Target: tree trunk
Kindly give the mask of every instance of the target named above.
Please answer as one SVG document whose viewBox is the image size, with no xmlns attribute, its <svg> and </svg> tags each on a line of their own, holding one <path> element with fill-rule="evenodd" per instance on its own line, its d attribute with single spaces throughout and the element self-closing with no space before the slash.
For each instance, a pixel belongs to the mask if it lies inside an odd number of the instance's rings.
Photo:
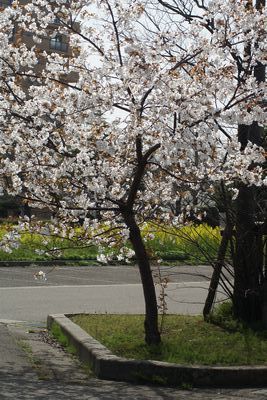
<svg viewBox="0 0 267 400">
<path fill-rule="evenodd" d="M 218 287 L 220 280 L 222 269 L 224 265 L 226 254 L 229 242 L 231 247 L 231 254 L 233 255 L 232 237 L 233 233 L 234 224 L 232 212 L 232 206 L 228 195 L 227 194 L 224 183 L 221 181 L 221 193 L 223 200 L 224 207 L 226 215 L 226 223 L 225 227 L 217 254 L 217 260 L 214 266 L 213 273 L 210 282 L 208 294 L 205 303 L 203 310 L 203 314 L 205 321 L 210 313 L 212 309 L 214 302 L 215 297 Z"/>
<path fill-rule="evenodd" d="M 225 258 L 229 240 L 232 233 L 232 225 L 230 228 L 226 225 L 218 251 L 217 261 L 214 266 L 213 273 L 210 282 L 208 294 L 205 303 L 203 310 L 203 316 L 206 321 L 212 309 L 214 302 L 215 297 L 219 283 L 221 273 Z"/>
<path fill-rule="evenodd" d="M 158 309 L 157 302 L 156 293 L 151 270 L 148 256 L 142 239 L 140 230 L 137 224 L 133 213 L 124 213 L 123 216 L 126 224 L 129 229 L 130 233 L 130 237 L 129 237 L 136 255 L 142 282 L 144 296 L 145 302 L 145 320 L 144 324 L 145 332 L 145 340 L 148 345 L 161 343 L 161 339 L 158 327 Z"/>
<path fill-rule="evenodd" d="M 261 287 L 261 278 L 263 274 L 262 267 L 262 237 L 257 235 L 255 228 L 254 220 L 256 211 L 256 205 L 254 193 L 256 189 L 255 188 L 242 185 L 239 190 L 236 206 L 237 207 L 236 216 L 236 248 L 234 264 L 235 277 L 233 298 L 234 312 L 236 317 L 249 323 L 261 320 L 262 314 Z"/>
<path fill-rule="evenodd" d="M 236 249 L 234 263 L 234 267 L 235 277 L 233 299 L 234 311 L 236 317 L 249 323 L 263 320 L 263 314 L 264 304 L 267 300 L 266 287 L 264 283 L 263 260 L 263 236 L 261 232 L 257 232 L 257 227 L 255 224 L 255 219 L 258 209 L 255 194 L 258 189 L 253 187 L 242 184 L 239 189 L 239 193 L 236 204 Z M 241 145 L 241 150 L 245 149 L 249 141 L 260 146 L 265 146 L 264 141 L 264 132 L 263 128 L 259 126 L 257 122 L 253 122 L 251 126 L 239 125 L 238 130 L 238 139 Z M 254 67 L 253 75 L 258 83 L 265 81 L 265 65 L 258 61 Z M 265 5 L 265 0 L 256 0 L 255 7 L 259 12 L 263 12 Z M 244 51 L 246 57 L 250 57 L 250 47 L 248 44 Z M 248 1 L 248 7 L 253 7 L 253 1 Z M 266 204 L 264 208 L 266 212 Z"/>
</svg>

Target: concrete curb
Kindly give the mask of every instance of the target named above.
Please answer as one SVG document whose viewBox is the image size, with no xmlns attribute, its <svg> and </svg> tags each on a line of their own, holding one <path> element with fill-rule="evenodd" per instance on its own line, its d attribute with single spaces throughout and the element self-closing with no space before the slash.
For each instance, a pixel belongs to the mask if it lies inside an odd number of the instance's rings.
<svg viewBox="0 0 267 400">
<path fill-rule="evenodd" d="M 101 379 L 125 381 L 146 382 L 177 386 L 191 385 L 197 387 L 252 387 L 267 386 L 267 366 L 235 366 L 231 367 L 189 366 L 156 361 L 145 361 L 121 358 L 114 355 L 104 346 L 71 321 L 66 315 L 60 314 L 49 315 L 47 319 L 47 326 L 50 330 L 53 323 L 58 324 L 71 343 L 76 348 L 79 359 L 83 362 L 89 364 L 97 377 Z"/>
<path fill-rule="evenodd" d="M 55 266 L 69 266 L 71 263 L 71 266 L 75 265 L 79 266 L 83 266 L 83 262 L 85 266 L 95 266 L 97 263 L 97 261 L 93 259 L 89 259 L 87 260 L 64 260 L 32 261 L 0 261 L 0 267 L 22 267 L 43 266 L 48 266 L 46 267 Z"/>
</svg>

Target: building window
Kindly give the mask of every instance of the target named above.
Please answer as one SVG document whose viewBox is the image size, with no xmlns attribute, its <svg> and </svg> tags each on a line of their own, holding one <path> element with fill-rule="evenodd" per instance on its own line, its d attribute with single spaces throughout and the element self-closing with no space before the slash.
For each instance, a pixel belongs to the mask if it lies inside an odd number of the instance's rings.
<svg viewBox="0 0 267 400">
<path fill-rule="evenodd" d="M 56 35 L 56 36 L 50 39 L 50 48 L 58 51 L 67 52 L 68 50 L 68 43 L 64 42 L 62 35 Z"/>
<path fill-rule="evenodd" d="M 5 8 L 12 5 L 13 0 L 0 0 L 0 8 Z"/>
</svg>

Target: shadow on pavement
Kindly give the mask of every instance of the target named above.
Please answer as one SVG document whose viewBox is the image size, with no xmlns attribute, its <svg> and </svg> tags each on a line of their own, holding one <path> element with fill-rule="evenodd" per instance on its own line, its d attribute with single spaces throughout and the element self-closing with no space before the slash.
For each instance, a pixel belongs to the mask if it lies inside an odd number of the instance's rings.
<svg viewBox="0 0 267 400">
<path fill-rule="evenodd" d="M 152 387 L 133 385 L 129 385 L 124 383 L 116 382 L 103 381 L 95 379 L 89 379 L 87 385 L 76 385 L 50 380 L 38 380 L 37 376 L 32 372 L 26 371 L 23 373 L 14 372 L 12 363 L 5 370 L 0 372 L 1 391 L 0 396 L 1 400 L 9 399 L 24 400 L 39 400 L 43 399 L 50 400 L 100 400 L 119 400 L 132 399 L 136 400 L 163 399 L 167 400 L 182 399 L 188 398 L 191 394 L 187 391 L 180 391 L 158 387 Z"/>
</svg>

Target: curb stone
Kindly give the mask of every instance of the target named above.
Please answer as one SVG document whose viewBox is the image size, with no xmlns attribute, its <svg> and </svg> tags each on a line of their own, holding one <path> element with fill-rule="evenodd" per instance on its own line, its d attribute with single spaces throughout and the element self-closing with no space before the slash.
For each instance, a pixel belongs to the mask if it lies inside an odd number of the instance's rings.
<svg viewBox="0 0 267 400">
<path fill-rule="evenodd" d="M 126 359 L 121 357 L 116 356 L 109 350 L 68 318 L 71 315 L 57 314 L 47 316 L 47 326 L 50 330 L 53 323 L 58 324 L 73 346 L 76 348 L 79 359 L 83 362 L 90 365 L 96 376 L 101 379 L 126 381 L 135 382 L 147 382 L 161 384 L 165 385 L 180 386 L 188 385 L 196 387 L 218 387 L 222 388 L 235 387 L 267 387 L 267 366 L 234 366 L 226 367 L 220 366 L 182 365 L 158 361 Z"/>
<path fill-rule="evenodd" d="M 73 266 L 77 265 L 78 266 L 83 266 L 83 262 L 85 266 L 93 266 L 97 263 L 96 259 L 78 260 L 64 259 L 66 260 L 58 260 L 36 261 L 30 261 L 32 260 L 24 261 L 0 261 L 0 267 L 20 267 L 24 268 L 25 267 L 40 266 L 45 266 L 49 267 L 54 266 L 69 266 L 69 265 Z"/>
</svg>

